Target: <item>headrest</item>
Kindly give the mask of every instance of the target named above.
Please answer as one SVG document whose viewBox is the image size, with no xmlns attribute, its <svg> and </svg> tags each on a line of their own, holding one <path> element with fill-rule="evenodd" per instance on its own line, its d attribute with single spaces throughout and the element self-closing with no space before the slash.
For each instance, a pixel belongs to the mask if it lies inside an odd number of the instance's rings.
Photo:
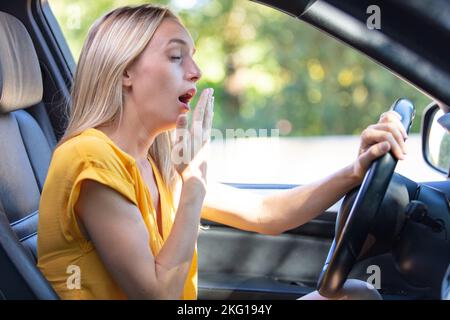
<svg viewBox="0 0 450 320">
<path fill-rule="evenodd" d="M 31 106 L 41 101 L 43 93 L 42 77 L 37 56 L 31 39 L 23 24 L 14 16 L 0 11 L 0 113 L 6 113 Z"/>
</svg>

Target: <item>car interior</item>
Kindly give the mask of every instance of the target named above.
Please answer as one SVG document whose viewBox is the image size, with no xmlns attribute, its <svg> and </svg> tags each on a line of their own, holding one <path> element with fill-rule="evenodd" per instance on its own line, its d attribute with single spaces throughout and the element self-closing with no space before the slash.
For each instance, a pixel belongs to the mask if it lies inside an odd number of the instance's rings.
<svg viewBox="0 0 450 320">
<path fill-rule="evenodd" d="M 57 295 L 36 266 L 37 252 L 37 230 L 39 199 L 53 151 L 64 130 L 66 122 L 67 104 L 75 63 L 48 3 L 44 0 L 24 0 L 12 1 L 0 0 L 0 299 L 58 299 Z M 205 220 L 199 239 L 199 299 L 296 299 L 315 290 L 333 242 L 341 236 L 358 191 L 354 190 L 343 199 L 311 222 L 277 236 L 263 235 L 235 229 Z M 340 276 L 366 281 L 371 275 L 372 266 L 376 266 L 382 270 L 380 294 L 387 300 L 440 299 L 450 283 L 448 267 L 450 262 L 450 181 L 417 183 L 394 172 L 389 184 L 362 248 L 356 253 L 347 273 L 343 272 Z M 255 1 L 273 7 L 319 28 L 369 56 L 422 90 L 442 101 L 450 101 L 450 64 L 448 46 L 440 50 L 431 50 L 439 40 L 449 44 L 450 32 L 445 21 L 431 17 L 420 6 L 418 1 L 410 1 L 402 7 L 405 17 L 403 25 L 389 16 L 400 6 L 399 1 L 379 1 L 387 7 L 386 31 L 361 35 L 345 29 L 340 23 L 342 17 L 357 25 L 366 1 Z M 264 194 L 294 187 L 293 185 L 232 184 L 233 186 Z M 429 50 L 417 48 L 416 43 L 425 33 Z M 423 28 L 412 35 L 408 26 L 420 22 Z M 441 31 L 442 38 L 430 37 L 430 31 Z M 427 68 L 412 68 L 410 64 L 422 62 Z M 429 106 L 430 114 L 439 108 L 435 103 Z M 407 33 L 412 37 L 407 39 L 403 36 Z"/>
<path fill-rule="evenodd" d="M 2 296 L 6 298 L 33 297 L 51 298 L 57 296 L 47 282 L 36 268 L 37 252 L 37 221 L 40 195 L 56 140 L 42 101 L 43 83 L 38 59 L 31 38 L 22 23 L 16 17 L 4 12 L 0 12 L 1 38 L 1 64 L 2 68 L 1 89 L 1 109 L 0 126 L 3 137 L 0 142 L 4 155 L 1 162 L 1 226 L 2 258 L 1 269 L 2 277 L 9 280 L 7 286 L 1 289 Z"/>
</svg>

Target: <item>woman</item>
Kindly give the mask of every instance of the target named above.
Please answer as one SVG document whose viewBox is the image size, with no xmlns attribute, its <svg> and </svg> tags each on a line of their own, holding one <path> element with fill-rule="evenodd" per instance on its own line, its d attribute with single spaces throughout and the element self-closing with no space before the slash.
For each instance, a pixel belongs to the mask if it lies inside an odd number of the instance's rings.
<svg viewBox="0 0 450 320">
<path fill-rule="evenodd" d="M 60 296 L 66 299 L 180 298 L 195 299 L 197 294 L 197 257 L 196 246 L 200 217 L 242 229 L 268 234 L 277 234 L 307 222 L 328 208 L 347 192 L 360 183 L 371 161 L 391 150 L 399 159 L 403 159 L 406 134 L 396 114 L 391 112 L 384 114 L 379 123 L 369 127 L 362 134 L 359 155 L 354 163 L 322 181 L 263 198 L 229 187 L 206 183 L 206 164 L 202 146 L 208 142 L 213 113 L 213 93 L 210 88 L 203 91 L 193 115 L 193 122 L 189 130 L 186 116 L 201 73 L 193 59 L 194 49 L 192 38 L 179 20 L 167 9 L 149 5 L 115 9 L 93 24 L 81 53 L 72 90 L 72 110 L 67 130 L 54 153 L 41 197 L 38 234 L 38 266 Z M 172 147 L 170 131 L 176 127 L 178 137 Z M 178 197 L 175 190 L 181 190 Z"/>
</svg>

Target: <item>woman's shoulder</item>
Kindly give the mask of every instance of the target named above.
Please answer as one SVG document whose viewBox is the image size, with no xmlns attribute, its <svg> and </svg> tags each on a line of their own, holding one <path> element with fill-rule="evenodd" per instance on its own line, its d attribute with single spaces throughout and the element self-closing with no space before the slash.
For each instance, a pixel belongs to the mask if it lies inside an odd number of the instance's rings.
<svg viewBox="0 0 450 320">
<path fill-rule="evenodd" d="M 108 167 L 112 166 L 116 168 L 120 167 L 124 167 L 128 168 L 132 163 L 132 159 L 116 147 L 107 137 L 103 137 L 102 134 L 93 129 L 88 129 L 69 139 L 56 148 L 54 156 L 65 161 L 81 161 L 102 167 Z"/>
<path fill-rule="evenodd" d="M 55 150 L 55 154 L 62 155 L 72 156 L 95 155 L 108 154 L 112 152 L 111 148 L 105 140 L 93 135 L 86 134 L 87 129 L 81 133 L 68 139 L 58 146 Z"/>
<path fill-rule="evenodd" d="M 69 138 L 60 144 L 55 150 L 50 164 L 48 178 L 46 181 L 47 187 L 52 184 L 60 187 L 60 183 L 71 185 L 70 190 L 75 190 L 72 188 L 80 188 L 80 182 L 86 180 L 93 180 L 109 187 L 117 191 L 134 203 L 137 203 L 135 191 L 136 168 L 130 160 L 130 156 L 125 154 L 106 136 L 99 132 L 94 131 L 87 129 L 90 131 L 84 131 L 79 134 Z"/>
</svg>

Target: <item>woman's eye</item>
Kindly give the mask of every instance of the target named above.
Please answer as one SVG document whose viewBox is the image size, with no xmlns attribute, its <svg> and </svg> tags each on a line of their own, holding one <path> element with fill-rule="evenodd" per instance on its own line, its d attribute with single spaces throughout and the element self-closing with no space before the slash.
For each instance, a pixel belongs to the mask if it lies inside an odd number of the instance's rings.
<svg viewBox="0 0 450 320">
<path fill-rule="evenodd" d="M 171 56 L 170 59 L 173 60 L 181 60 L 181 56 Z"/>
</svg>

